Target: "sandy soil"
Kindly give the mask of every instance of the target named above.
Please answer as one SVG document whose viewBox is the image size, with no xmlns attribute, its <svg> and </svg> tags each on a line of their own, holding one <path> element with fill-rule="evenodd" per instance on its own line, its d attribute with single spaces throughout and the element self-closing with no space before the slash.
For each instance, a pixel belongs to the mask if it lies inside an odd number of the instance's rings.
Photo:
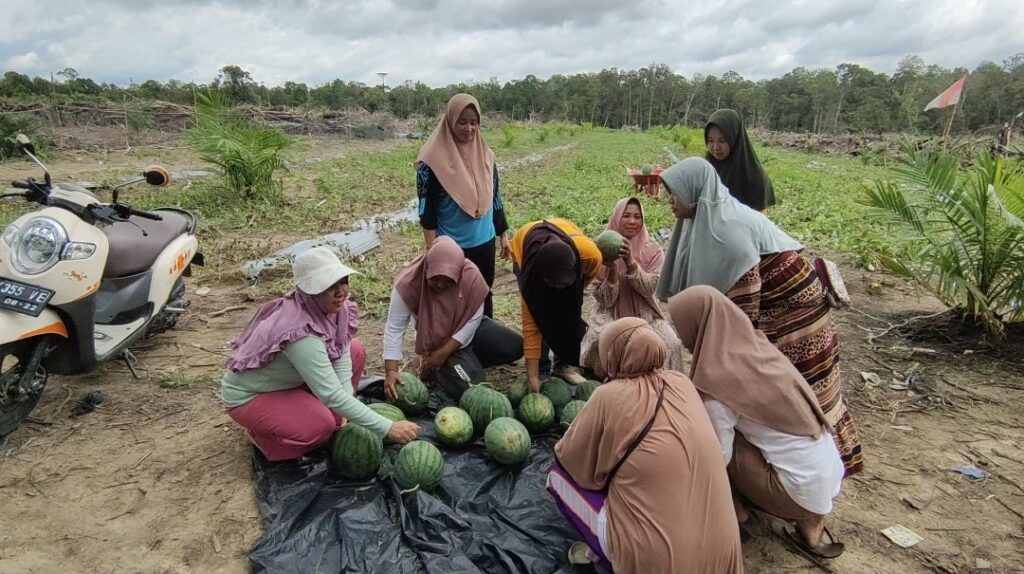
<svg viewBox="0 0 1024 574">
<path fill-rule="evenodd" d="M 190 285 L 192 307 L 177 329 L 141 343 L 136 350 L 143 377 L 135 381 L 123 364 L 111 363 L 89 376 L 52 378 L 34 418 L 0 444 L 0 572 L 248 572 L 247 550 L 263 531 L 254 500 L 250 462 L 251 450 L 242 433 L 222 411 L 215 394 L 228 341 L 258 306 L 249 292 L 235 291 L 237 285 L 208 283 L 200 271 Z M 752 529 L 755 538 L 743 546 L 748 572 L 810 572 L 830 567 L 833 572 L 1024 572 L 1024 415 L 1018 406 L 1024 398 L 1024 376 L 1019 357 L 1014 363 L 977 345 L 967 354 L 887 336 L 868 341 L 888 325 L 937 310 L 936 303 L 916 297 L 908 288 L 882 276 L 848 270 L 857 309 L 839 313 L 847 387 L 846 394 L 860 427 L 868 465 L 862 474 L 846 481 L 830 524 L 835 535 L 847 544 L 847 553 L 822 568 L 791 552 L 772 534 L 770 521 L 759 517 Z M 61 158 L 60 168 L 89 163 L 77 174 L 85 177 L 110 166 L 112 154 L 82 153 Z M 886 539 L 879 531 L 899 523 L 925 538 L 918 546 L 903 550 Z M 70 406 L 89 390 L 102 390 L 108 398 L 94 413 L 69 418 Z M 370 349 L 371 369 L 379 369 L 380 321 L 366 319 L 361 334 Z M 991 474 L 985 481 L 971 482 L 948 469 L 973 463 Z M 913 391 L 891 389 L 894 372 L 918 374 Z M 171 149 L 177 169 L 195 168 L 184 151 Z M 0 165 L 0 179 L 23 174 L 22 166 Z M 142 158 L 124 153 L 115 163 L 133 167 Z M 862 380 L 861 371 L 879 374 L 881 385 L 873 386 Z M 199 285 L 213 289 L 205 297 L 194 294 Z M 507 276 L 499 289 L 515 288 Z M 217 315 L 218 311 L 238 306 L 245 308 Z"/>
</svg>

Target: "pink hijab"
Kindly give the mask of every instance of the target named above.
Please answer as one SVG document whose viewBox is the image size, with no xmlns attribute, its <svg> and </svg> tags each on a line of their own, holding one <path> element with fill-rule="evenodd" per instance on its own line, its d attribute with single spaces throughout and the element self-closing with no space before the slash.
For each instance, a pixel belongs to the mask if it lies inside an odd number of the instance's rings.
<svg viewBox="0 0 1024 574">
<path fill-rule="evenodd" d="M 622 199 L 616 204 L 606 229 L 622 233 L 622 219 L 628 204 L 636 205 L 640 210 L 642 221 L 641 227 L 635 236 L 629 240 L 632 255 L 641 269 L 648 273 L 660 274 L 664 259 L 664 254 L 660 246 L 649 237 L 643 207 L 639 200 L 633 196 Z M 640 317 L 640 311 L 645 308 L 651 310 L 655 317 L 665 319 L 663 314 L 653 299 L 636 292 L 625 278 L 626 266 L 622 260 L 616 260 L 615 264 L 619 277 L 619 294 L 613 313 L 615 319 L 627 317 Z M 599 282 L 606 281 L 607 269 L 602 265 L 597 277 Z"/>
<path fill-rule="evenodd" d="M 486 144 L 478 131 L 472 141 L 465 143 L 457 142 L 452 131 L 462 112 L 469 106 L 474 107 L 478 116 L 482 116 L 479 102 L 470 94 L 457 94 L 451 98 L 447 104 L 445 113 L 418 154 L 417 161 L 428 165 L 444 189 L 466 214 L 478 219 L 489 213 L 492 207 L 494 192 L 493 185 L 494 153 Z"/>
<path fill-rule="evenodd" d="M 231 344 L 236 350 L 227 367 L 232 371 L 238 373 L 257 369 L 272 361 L 287 344 L 311 335 L 317 336 L 324 340 L 331 361 L 338 359 L 347 348 L 358 327 L 358 307 L 352 299 L 346 299 L 340 311 L 329 315 L 320 310 L 313 297 L 295 289 L 285 295 L 264 304 L 242 332 Z"/>
<path fill-rule="evenodd" d="M 416 353 L 422 355 L 438 349 L 453 335 L 466 325 L 484 302 L 489 289 L 482 275 L 474 263 L 465 258 L 463 251 L 450 237 L 442 236 L 434 240 L 426 254 L 422 255 L 400 272 L 396 279 L 395 289 L 416 317 Z M 449 288 L 439 291 L 433 289 L 428 285 L 427 279 L 438 276 L 446 277 L 455 282 Z"/>
</svg>

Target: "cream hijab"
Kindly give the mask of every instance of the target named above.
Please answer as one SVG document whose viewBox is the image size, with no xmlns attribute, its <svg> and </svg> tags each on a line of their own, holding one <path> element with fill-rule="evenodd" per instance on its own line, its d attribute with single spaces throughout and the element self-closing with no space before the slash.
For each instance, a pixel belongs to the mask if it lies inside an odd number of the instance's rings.
<svg viewBox="0 0 1024 574">
<path fill-rule="evenodd" d="M 456 139 L 453 132 L 461 114 L 467 107 L 472 106 L 480 117 L 481 111 L 479 103 L 473 96 L 464 93 L 453 96 L 447 104 L 445 112 L 428 140 L 420 150 L 417 161 L 428 165 L 444 189 L 465 213 L 475 218 L 483 217 L 491 211 L 494 193 L 493 181 L 494 153 L 486 144 L 478 131 L 472 141 L 463 143 Z"/>
</svg>

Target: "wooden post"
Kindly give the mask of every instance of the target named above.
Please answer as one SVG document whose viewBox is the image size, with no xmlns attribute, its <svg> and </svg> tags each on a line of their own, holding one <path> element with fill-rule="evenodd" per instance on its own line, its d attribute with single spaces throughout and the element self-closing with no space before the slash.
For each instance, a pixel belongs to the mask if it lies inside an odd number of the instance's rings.
<svg viewBox="0 0 1024 574">
<path fill-rule="evenodd" d="M 943 135 L 944 140 L 948 138 L 954 118 L 955 118 L 956 113 L 959 103 L 953 105 L 953 109 Z"/>
</svg>

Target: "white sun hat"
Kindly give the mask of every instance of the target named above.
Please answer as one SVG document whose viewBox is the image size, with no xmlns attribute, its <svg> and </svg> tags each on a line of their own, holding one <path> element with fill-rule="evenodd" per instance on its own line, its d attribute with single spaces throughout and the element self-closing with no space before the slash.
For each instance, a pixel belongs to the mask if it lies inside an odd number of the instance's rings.
<svg viewBox="0 0 1024 574">
<path fill-rule="evenodd" d="M 305 294 L 315 295 L 323 292 L 342 279 L 352 274 L 359 274 L 355 270 L 343 264 L 332 250 L 324 246 L 320 246 L 308 250 L 296 256 L 292 266 L 295 286 Z"/>
</svg>

